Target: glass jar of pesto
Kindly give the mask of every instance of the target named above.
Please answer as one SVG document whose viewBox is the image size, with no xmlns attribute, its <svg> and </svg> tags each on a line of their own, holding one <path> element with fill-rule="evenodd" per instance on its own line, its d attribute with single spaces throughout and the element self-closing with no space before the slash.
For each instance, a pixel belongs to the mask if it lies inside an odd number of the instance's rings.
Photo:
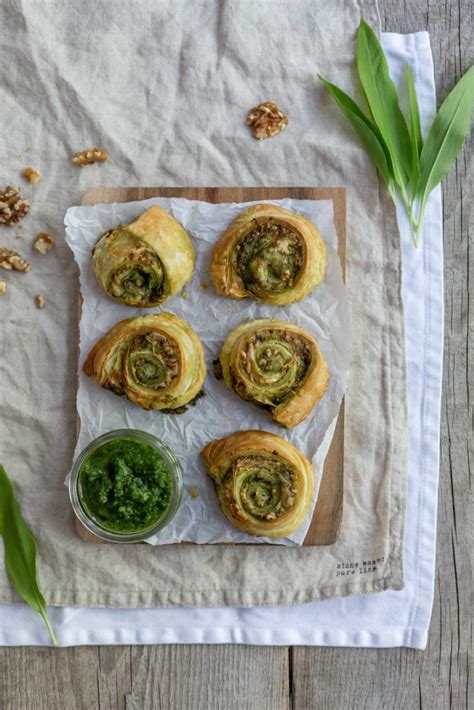
<svg viewBox="0 0 474 710">
<path fill-rule="evenodd" d="M 92 441 L 81 453 L 75 462 L 69 481 L 70 498 L 75 512 L 82 524 L 92 533 L 104 540 L 114 542 L 135 542 L 145 540 L 164 528 L 173 518 L 181 503 L 183 487 L 181 467 L 173 452 L 157 437 L 142 431 L 130 429 L 123 429 L 109 432 Z"/>
</svg>

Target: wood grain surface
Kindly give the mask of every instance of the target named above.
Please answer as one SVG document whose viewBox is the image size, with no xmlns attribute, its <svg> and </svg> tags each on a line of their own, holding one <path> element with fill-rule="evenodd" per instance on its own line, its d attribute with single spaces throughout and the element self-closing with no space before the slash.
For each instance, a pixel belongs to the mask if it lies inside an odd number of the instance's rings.
<svg viewBox="0 0 474 710">
<path fill-rule="evenodd" d="M 287 188 L 243 187 L 210 188 L 205 187 L 165 188 L 152 187 L 118 188 L 105 188 L 90 189 L 81 200 L 83 205 L 114 202 L 128 202 L 158 197 L 179 197 L 216 203 L 261 201 L 286 198 L 314 200 L 332 200 L 334 207 L 334 220 L 338 237 L 339 256 L 343 273 L 345 276 L 346 214 L 346 196 L 344 188 L 291 187 Z M 342 405 L 332 442 L 325 463 L 318 498 L 311 523 L 303 543 L 304 546 L 321 546 L 333 544 L 338 538 L 342 520 L 344 445 L 344 406 Z M 76 526 L 79 536 L 86 542 L 97 544 L 106 544 L 91 532 L 76 517 Z"/>
<path fill-rule="evenodd" d="M 0 706 L 6 710 L 81 708 L 111 710 L 162 708 L 166 710 L 313 710 L 412 710 L 423 707 L 427 710 L 466 710 L 473 706 L 472 661 L 472 498 L 471 494 L 473 362 L 472 292 L 473 274 L 470 198 L 472 191 L 472 156 L 468 141 L 444 185 L 445 310 L 445 353 L 435 599 L 428 646 L 424 652 L 407 649 L 360 649 L 221 646 L 93 647 L 72 649 L 0 648 Z M 379 0 L 383 30 L 397 32 L 430 31 L 439 102 L 473 61 L 472 3 L 468 0 Z"/>
</svg>

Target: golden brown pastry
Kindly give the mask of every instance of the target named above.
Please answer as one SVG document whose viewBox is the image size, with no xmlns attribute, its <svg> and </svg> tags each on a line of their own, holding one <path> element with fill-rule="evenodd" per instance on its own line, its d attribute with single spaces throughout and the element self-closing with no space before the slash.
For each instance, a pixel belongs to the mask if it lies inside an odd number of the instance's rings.
<svg viewBox="0 0 474 710">
<path fill-rule="evenodd" d="M 225 383 L 243 399 L 259 406 L 269 411 L 274 421 L 287 428 L 292 428 L 304 420 L 324 394 L 328 386 L 329 376 L 327 364 L 315 341 L 304 329 L 284 321 L 273 319 L 260 319 L 245 323 L 230 332 L 222 348 L 219 359 L 220 369 Z M 220 374 L 218 367 L 216 374 Z"/>
<path fill-rule="evenodd" d="M 214 246 L 210 268 L 212 281 L 217 292 L 222 295 L 239 299 L 247 297 L 273 305 L 284 305 L 300 301 L 308 295 L 324 279 L 327 257 L 326 245 L 316 227 L 305 217 L 278 206 L 267 204 L 258 204 L 245 210 L 227 228 Z"/>
<path fill-rule="evenodd" d="M 187 322 L 170 313 L 161 313 L 123 320 L 114 325 L 97 343 L 90 352 L 83 367 L 84 374 L 94 377 L 99 385 L 119 395 L 125 395 L 130 401 L 147 410 L 185 411 L 185 405 L 199 398 L 206 374 L 203 348 L 200 339 Z"/>
<path fill-rule="evenodd" d="M 102 234 L 94 247 L 92 261 L 93 269 L 99 282 L 110 296 L 127 305 L 138 307 L 151 307 L 162 303 L 181 289 L 183 285 L 191 280 L 195 262 L 195 252 L 190 238 L 182 226 L 161 207 L 154 204 L 129 225 L 121 225 Z"/>
<path fill-rule="evenodd" d="M 238 433 L 209 443 L 202 453 L 208 467 L 208 474 L 214 481 L 221 508 L 230 522 L 246 534 L 267 537 L 286 537 L 296 530 L 304 521 L 311 501 L 314 485 L 314 477 L 311 464 L 297 448 L 280 437 L 264 431 L 251 430 Z"/>
</svg>

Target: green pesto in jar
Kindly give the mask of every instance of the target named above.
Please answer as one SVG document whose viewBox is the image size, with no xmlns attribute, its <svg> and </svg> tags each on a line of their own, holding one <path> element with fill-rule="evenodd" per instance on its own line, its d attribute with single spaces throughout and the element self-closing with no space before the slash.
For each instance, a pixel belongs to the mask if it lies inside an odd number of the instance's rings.
<svg viewBox="0 0 474 710">
<path fill-rule="evenodd" d="M 124 532 L 137 532 L 157 523 L 166 513 L 171 503 L 173 488 L 173 480 L 169 466 L 159 451 L 148 444 L 141 441 L 124 438 L 110 441 L 97 448 L 86 460 L 82 466 L 79 476 L 79 485 L 80 497 L 85 508 L 95 519 L 98 524 L 110 530 Z"/>
</svg>

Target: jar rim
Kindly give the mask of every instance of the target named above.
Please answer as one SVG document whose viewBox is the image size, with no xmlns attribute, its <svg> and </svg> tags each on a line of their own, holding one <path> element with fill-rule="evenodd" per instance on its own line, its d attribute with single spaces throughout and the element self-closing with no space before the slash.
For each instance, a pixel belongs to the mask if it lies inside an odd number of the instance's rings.
<svg viewBox="0 0 474 710">
<path fill-rule="evenodd" d="M 69 478 L 69 496 L 75 514 L 81 523 L 93 534 L 103 540 L 108 542 L 129 543 L 145 541 L 163 529 L 173 519 L 181 504 L 183 492 L 183 479 L 181 465 L 174 453 L 159 437 L 144 431 L 136 429 L 117 429 L 105 433 L 90 441 L 79 454 L 74 463 Z M 155 522 L 143 529 L 130 531 L 115 531 L 104 526 L 95 518 L 88 511 L 81 497 L 79 487 L 81 470 L 87 459 L 104 444 L 117 439 L 128 439 L 142 442 L 151 446 L 162 455 L 168 465 L 173 485 L 173 489 L 170 504 L 162 516 Z"/>
</svg>

